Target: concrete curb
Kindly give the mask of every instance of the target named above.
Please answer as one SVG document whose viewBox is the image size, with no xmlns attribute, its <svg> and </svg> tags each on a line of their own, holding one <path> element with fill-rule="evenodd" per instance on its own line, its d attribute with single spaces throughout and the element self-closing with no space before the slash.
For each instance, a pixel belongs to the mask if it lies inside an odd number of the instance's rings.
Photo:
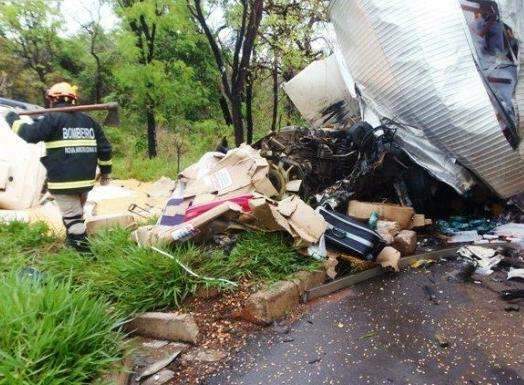
<svg viewBox="0 0 524 385">
<path fill-rule="evenodd" d="M 152 312 L 139 315 L 125 325 L 124 330 L 131 334 L 163 340 L 179 342 L 188 342 L 194 344 L 197 342 L 199 331 L 198 327 L 191 314 L 179 313 L 166 313 Z"/>
<path fill-rule="evenodd" d="M 316 272 L 301 271 L 293 276 L 292 280 L 283 281 L 279 281 L 251 295 L 247 300 L 241 312 L 241 317 L 250 322 L 262 325 L 268 325 L 277 320 L 287 315 L 299 305 L 302 297 L 306 291 L 323 284 L 326 280 L 327 276 L 325 271 L 314 271 Z"/>
</svg>

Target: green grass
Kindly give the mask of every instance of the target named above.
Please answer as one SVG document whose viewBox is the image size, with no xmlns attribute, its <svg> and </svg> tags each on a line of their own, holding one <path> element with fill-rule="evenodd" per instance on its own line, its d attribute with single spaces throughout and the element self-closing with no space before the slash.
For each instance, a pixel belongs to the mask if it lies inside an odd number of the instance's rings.
<svg viewBox="0 0 524 385">
<path fill-rule="evenodd" d="M 115 178 L 124 179 L 137 179 L 143 181 L 154 181 L 163 176 L 174 178 L 184 169 L 199 160 L 204 153 L 215 150 L 222 137 L 227 137 L 231 138 L 232 130 L 219 121 L 213 120 L 206 120 L 192 123 L 191 128 L 180 130 L 160 128 L 157 130 L 158 156 L 150 160 L 147 155 L 147 140 L 144 127 L 135 127 L 133 122 L 124 122 L 120 128 L 105 128 L 105 132 L 113 146 L 113 174 Z M 178 160 L 177 145 L 180 145 L 180 158 Z"/>
<path fill-rule="evenodd" d="M 21 268 L 33 265 L 39 261 L 43 255 L 51 251 L 56 248 L 56 241 L 53 237 L 48 235 L 48 229 L 44 222 L 30 226 L 26 224 L 17 222 L 12 223 L 4 224 L 0 225 L 0 272 L 8 271 L 14 268 Z"/>
<path fill-rule="evenodd" d="M 121 358 L 123 344 L 121 335 L 114 331 L 118 321 L 113 313 L 109 312 L 107 304 L 99 299 L 94 299 L 91 292 L 85 288 L 72 286 L 67 280 L 55 280 L 48 278 L 41 282 L 22 277 L 17 273 L 5 273 L 0 284 L 0 385 L 80 385 L 89 384 L 95 378 Z"/>
<path fill-rule="evenodd" d="M 25 267 L 33 267 L 51 276 L 66 280 L 71 279 L 76 286 L 87 287 L 94 295 L 102 297 L 111 302 L 116 310 L 130 316 L 138 312 L 179 308 L 186 298 L 202 286 L 228 288 L 223 282 L 208 281 L 190 276 L 173 260 L 151 249 L 139 247 L 131 238 L 128 230 L 115 228 L 104 231 L 91 238 L 92 257 L 87 257 L 61 245 L 58 241 L 46 235 L 47 229 L 44 224 L 32 225 L 14 223 L 0 226 L 0 247 L 5 256 L 0 270 L 21 269 Z M 300 270 L 311 270 L 319 267 L 318 263 L 306 257 L 300 256 L 290 247 L 290 241 L 285 235 L 277 233 L 273 234 L 247 232 L 241 234 L 233 250 L 228 254 L 210 247 L 199 247 L 189 244 L 173 247 L 167 251 L 200 275 L 237 281 L 245 279 L 264 282 L 280 280 Z"/>
<path fill-rule="evenodd" d="M 139 247 L 132 241 L 128 230 L 115 228 L 104 231 L 91 238 L 92 256 L 81 255 L 71 249 L 63 247 L 59 241 L 47 235 L 47 227 L 42 224 L 32 225 L 14 223 L 0 225 L 0 249 L 3 253 L 0 271 L 0 385 L 85 385 L 120 358 L 123 336 L 114 331 L 118 315 L 127 318 L 138 312 L 179 308 L 187 297 L 203 286 L 224 288 L 224 284 L 192 277 L 173 260 L 153 250 Z M 215 249 L 198 247 L 188 244 L 168 249 L 169 253 L 201 275 L 238 281 L 245 279 L 263 282 L 279 280 L 301 270 L 311 270 L 318 267 L 318 263 L 296 254 L 286 236 L 279 234 L 250 233 L 242 234 L 230 254 Z M 42 272 L 40 282 L 22 276 L 25 267 L 35 268 Z"/>
<path fill-rule="evenodd" d="M 286 235 L 279 233 L 246 232 L 241 234 L 237 243 L 228 256 L 221 251 L 212 251 L 210 256 L 201 255 L 199 270 L 204 274 L 212 275 L 220 272 L 222 278 L 233 280 L 250 279 L 260 281 L 267 281 L 271 282 L 283 279 L 301 270 L 315 270 L 321 267 L 319 263 L 307 257 L 300 256 L 290 246 L 290 241 Z"/>
<path fill-rule="evenodd" d="M 138 247 L 134 242 L 130 240 L 129 231 L 118 228 L 103 232 L 92 238 L 91 243 L 93 257 L 86 257 L 71 250 L 65 249 L 58 253 L 46 256 L 41 263 L 42 270 L 63 278 L 72 276 L 76 284 L 87 286 L 92 292 L 105 297 L 112 302 L 117 309 L 128 315 L 144 311 L 171 309 L 179 307 L 182 301 L 196 289 L 197 283 L 189 277 L 178 264 L 154 251 L 149 249 Z M 180 249 L 176 254 L 182 259 L 189 259 L 184 253 L 192 253 L 191 249 Z"/>
</svg>

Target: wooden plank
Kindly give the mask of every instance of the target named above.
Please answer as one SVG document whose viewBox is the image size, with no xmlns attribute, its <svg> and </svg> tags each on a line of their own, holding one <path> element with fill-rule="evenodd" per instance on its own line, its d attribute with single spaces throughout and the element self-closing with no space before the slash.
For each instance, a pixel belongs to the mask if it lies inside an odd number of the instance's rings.
<svg viewBox="0 0 524 385">
<path fill-rule="evenodd" d="M 303 302 L 306 303 L 314 299 L 319 298 L 368 280 L 383 275 L 384 271 L 381 267 L 377 267 L 359 273 L 346 276 L 328 283 L 306 291 L 302 297 Z M 404 268 L 409 266 L 414 262 L 421 259 L 436 260 L 440 258 L 456 254 L 459 249 L 466 245 L 462 245 L 460 246 L 427 252 L 408 257 L 402 258 L 399 263 L 399 268 Z M 501 246 L 511 246 L 511 244 L 505 243 L 495 243 L 491 244 L 482 244 L 477 246 L 480 246 L 490 248 L 495 248 Z"/>
</svg>

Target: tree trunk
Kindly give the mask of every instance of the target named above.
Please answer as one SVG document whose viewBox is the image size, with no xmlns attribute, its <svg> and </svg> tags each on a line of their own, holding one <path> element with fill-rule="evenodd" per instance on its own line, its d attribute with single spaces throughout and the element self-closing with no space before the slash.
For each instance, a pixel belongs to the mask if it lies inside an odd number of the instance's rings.
<svg viewBox="0 0 524 385">
<path fill-rule="evenodd" d="M 273 111 L 271 129 L 272 132 L 275 132 L 277 128 L 278 113 L 279 105 L 279 94 L 278 71 L 278 56 L 275 51 L 275 54 L 272 72 L 273 84 Z"/>
<path fill-rule="evenodd" d="M 252 144 L 253 140 L 253 131 L 254 127 L 252 110 L 253 98 L 253 78 L 250 74 L 247 79 L 246 90 L 246 123 L 247 125 L 246 130 L 246 134 L 247 138 L 246 139 L 248 144 Z"/>
<path fill-rule="evenodd" d="M 147 130 L 148 144 L 148 154 L 150 159 L 157 157 L 157 150 L 156 127 L 156 122 L 154 108 L 148 104 L 146 107 Z"/>
<path fill-rule="evenodd" d="M 97 55 L 94 53 L 92 54 L 96 61 L 95 83 L 95 100 L 96 104 L 102 103 L 101 102 L 102 87 L 101 76 L 101 65 L 100 60 Z"/>
<path fill-rule="evenodd" d="M 244 141 L 244 128 L 242 112 L 242 100 L 241 96 L 235 93 L 232 98 L 231 102 L 233 127 L 234 127 L 235 144 L 238 148 Z"/>
<path fill-rule="evenodd" d="M 222 94 L 219 99 L 220 106 L 221 108 L 225 123 L 228 125 L 232 125 L 233 123 L 231 115 L 229 108 L 229 106 L 226 99 Z"/>
<path fill-rule="evenodd" d="M 45 74 L 40 72 L 41 71 L 37 71 L 37 74 L 40 81 L 42 85 L 41 90 L 43 106 L 47 108 L 49 107 L 49 101 L 47 97 L 46 81 Z"/>
</svg>

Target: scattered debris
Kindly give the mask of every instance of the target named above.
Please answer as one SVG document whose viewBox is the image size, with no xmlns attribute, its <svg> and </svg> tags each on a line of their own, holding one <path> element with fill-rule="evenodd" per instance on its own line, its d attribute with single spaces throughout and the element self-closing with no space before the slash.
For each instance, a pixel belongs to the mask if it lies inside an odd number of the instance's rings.
<svg viewBox="0 0 524 385">
<path fill-rule="evenodd" d="M 395 236 L 393 246 L 396 249 L 400 252 L 402 256 L 406 256 L 413 255 L 417 248 L 417 232 L 410 230 L 402 230 Z"/>
<path fill-rule="evenodd" d="M 400 226 L 398 222 L 387 221 L 383 221 L 379 220 L 376 225 L 376 231 L 384 240 L 387 245 L 391 245 L 395 242 L 395 237 L 399 234 L 401 230 Z"/>
<path fill-rule="evenodd" d="M 394 248 L 387 245 L 376 258 L 376 262 L 381 265 L 383 269 L 392 271 L 397 272 L 399 271 L 399 263 L 401 256 L 400 252 Z"/>
<path fill-rule="evenodd" d="M 378 203 L 373 203 L 361 202 L 354 200 L 350 200 L 348 206 L 347 214 L 351 217 L 363 220 L 368 220 L 373 213 L 377 213 L 380 219 L 397 223 L 400 227 L 400 229 L 407 229 L 411 228 L 415 214 L 414 208 L 397 205 Z"/>
<path fill-rule="evenodd" d="M 166 384 L 170 381 L 175 377 L 175 373 L 172 371 L 167 369 L 163 369 L 156 374 L 146 379 L 145 381 L 141 382 L 141 385 L 162 385 Z"/>
<path fill-rule="evenodd" d="M 449 238 L 447 242 L 451 244 L 464 243 L 468 243 L 480 241 L 482 239 L 480 235 L 479 235 L 477 231 L 461 231 L 455 233 Z"/>
<path fill-rule="evenodd" d="M 169 365 L 180 355 L 182 351 L 181 350 L 171 354 L 167 357 L 163 359 L 158 361 L 147 367 L 141 372 L 141 374 L 136 377 L 136 380 L 140 382 L 143 379 L 153 375 L 157 373 L 164 368 Z"/>
<path fill-rule="evenodd" d="M 501 292 L 501 297 L 503 300 L 510 301 L 518 299 L 523 299 L 524 297 L 524 290 L 516 289 L 512 289 L 514 290 L 506 290 Z"/>
<path fill-rule="evenodd" d="M 326 244 L 334 249 L 351 254 L 355 254 L 367 260 L 374 260 L 384 247 L 385 243 L 378 233 L 361 224 L 355 220 L 341 214 L 323 208 L 319 208 L 319 212 L 323 216 L 327 223 L 327 231 L 325 232 Z"/>
<path fill-rule="evenodd" d="M 130 214 L 117 214 L 113 215 L 108 215 L 92 217 L 86 220 L 87 234 L 93 234 L 107 228 L 118 226 L 125 228 L 131 229 L 136 226 L 136 222 L 134 216 Z"/>
<path fill-rule="evenodd" d="M 524 239 L 524 224 L 520 223 L 510 223 L 496 227 L 494 231 L 497 236 L 509 237 L 513 238 Z"/>
<path fill-rule="evenodd" d="M 433 260 L 423 259 L 419 259 L 411 264 L 410 266 L 413 268 L 417 269 L 423 267 L 425 268 L 435 263 L 435 261 Z"/>
<path fill-rule="evenodd" d="M 520 269 L 510 268 L 507 278 L 509 280 L 517 278 L 522 279 L 524 279 L 524 269 Z"/>
<path fill-rule="evenodd" d="M 520 307 L 517 305 L 508 305 L 503 309 L 507 312 L 518 312 L 520 311 Z"/>
<path fill-rule="evenodd" d="M 443 335 L 439 333 L 438 333 L 436 334 L 435 335 L 435 339 L 436 341 L 440 347 L 445 348 L 449 347 L 450 344 L 447 338 Z"/>
<path fill-rule="evenodd" d="M 313 364 L 317 363 L 321 361 L 321 357 L 317 357 L 313 359 L 308 361 L 308 364 Z"/>
<path fill-rule="evenodd" d="M 466 246 L 458 250 L 457 254 L 466 260 L 476 265 L 475 273 L 484 276 L 489 275 L 493 273 L 492 269 L 496 266 L 501 262 L 503 258 L 499 255 L 497 255 L 495 250 L 488 248 L 477 246 Z"/>
</svg>

